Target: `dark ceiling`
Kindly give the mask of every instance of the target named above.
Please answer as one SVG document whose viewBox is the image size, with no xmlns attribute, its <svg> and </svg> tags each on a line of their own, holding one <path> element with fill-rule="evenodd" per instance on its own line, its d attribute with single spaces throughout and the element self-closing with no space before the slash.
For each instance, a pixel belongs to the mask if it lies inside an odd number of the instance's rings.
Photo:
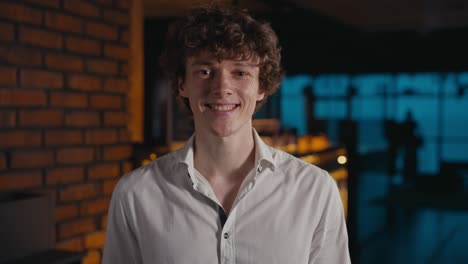
<svg viewBox="0 0 468 264">
<path fill-rule="evenodd" d="M 377 32 L 386 31 L 410 31 L 426 32 L 446 28 L 468 27 L 468 0 L 462 0 L 341 0 L 220 0 L 216 3 L 227 5 L 235 5 L 259 12 L 287 12 L 302 9 L 335 18 L 342 22 L 353 26 L 361 30 Z M 189 8 L 195 5 L 212 3 L 213 0 L 144 0 L 145 15 L 151 17 L 177 16 L 182 14 Z"/>
</svg>

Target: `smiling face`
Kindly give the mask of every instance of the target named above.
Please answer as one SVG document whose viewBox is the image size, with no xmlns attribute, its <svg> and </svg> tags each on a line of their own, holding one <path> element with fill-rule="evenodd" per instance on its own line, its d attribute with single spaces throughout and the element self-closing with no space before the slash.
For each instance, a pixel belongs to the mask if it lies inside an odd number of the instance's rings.
<svg viewBox="0 0 468 264">
<path fill-rule="evenodd" d="M 251 133 L 252 119 L 257 102 L 263 99 L 265 95 L 259 88 L 259 66 L 251 60 L 219 60 L 205 51 L 195 56 L 189 57 L 186 62 L 185 79 L 179 81 L 179 92 L 182 97 L 188 99 L 194 116 L 195 130 L 200 133 L 209 133 L 217 136 L 224 137 L 232 135 L 236 133 Z"/>
</svg>

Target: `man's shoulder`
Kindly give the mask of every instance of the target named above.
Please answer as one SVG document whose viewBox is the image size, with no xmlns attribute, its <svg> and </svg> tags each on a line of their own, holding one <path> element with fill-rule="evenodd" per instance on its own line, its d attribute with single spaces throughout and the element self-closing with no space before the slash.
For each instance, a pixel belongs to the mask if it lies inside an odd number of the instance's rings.
<svg viewBox="0 0 468 264">
<path fill-rule="evenodd" d="M 174 163 L 173 161 L 174 159 L 172 153 L 169 153 L 147 164 L 137 168 L 123 175 L 120 179 L 115 189 L 116 192 L 120 193 L 120 195 L 131 193 L 137 193 L 150 186 L 157 185 L 163 178 L 169 174 Z"/>
<path fill-rule="evenodd" d="M 303 182 L 307 182 L 324 184 L 328 184 L 329 182 L 333 182 L 333 178 L 329 174 L 329 173 L 316 165 L 301 159 L 289 153 L 270 147 L 278 170 L 282 173 L 287 177 L 293 177 Z"/>
<path fill-rule="evenodd" d="M 302 170 L 306 170 L 311 172 L 322 173 L 323 170 L 317 166 L 300 158 L 293 155 L 284 151 L 270 147 L 269 147 L 272 154 L 272 156 L 276 164 L 281 168 L 298 168 Z"/>
</svg>

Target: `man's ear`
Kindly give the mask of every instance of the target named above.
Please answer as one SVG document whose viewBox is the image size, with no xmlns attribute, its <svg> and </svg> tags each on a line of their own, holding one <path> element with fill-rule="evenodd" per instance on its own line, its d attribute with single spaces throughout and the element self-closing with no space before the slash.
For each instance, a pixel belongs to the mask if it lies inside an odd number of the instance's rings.
<svg viewBox="0 0 468 264">
<path fill-rule="evenodd" d="M 259 91 L 257 96 L 256 101 L 260 101 L 264 99 L 265 97 L 265 92 L 263 92 Z"/>
<path fill-rule="evenodd" d="M 183 79 L 181 78 L 179 78 L 178 81 L 178 88 L 179 94 L 180 96 L 185 98 L 188 97 L 185 89 L 185 84 Z"/>
</svg>

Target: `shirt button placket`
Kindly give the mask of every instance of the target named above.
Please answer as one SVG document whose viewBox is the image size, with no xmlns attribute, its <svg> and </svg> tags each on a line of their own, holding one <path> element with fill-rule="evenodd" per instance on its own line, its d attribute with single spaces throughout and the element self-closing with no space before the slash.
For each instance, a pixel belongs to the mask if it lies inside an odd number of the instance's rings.
<svg viewBox="0 0 468 264">
<path fill-rule="evenodd" d="M 234 264 L 234 259 L 232 245 L 233 247 L 233 243 L 231 233 L 228 231 L 224 231 L 222 235 L 221 242 L 221 263 L 224 264 Z"/>
</svg>

